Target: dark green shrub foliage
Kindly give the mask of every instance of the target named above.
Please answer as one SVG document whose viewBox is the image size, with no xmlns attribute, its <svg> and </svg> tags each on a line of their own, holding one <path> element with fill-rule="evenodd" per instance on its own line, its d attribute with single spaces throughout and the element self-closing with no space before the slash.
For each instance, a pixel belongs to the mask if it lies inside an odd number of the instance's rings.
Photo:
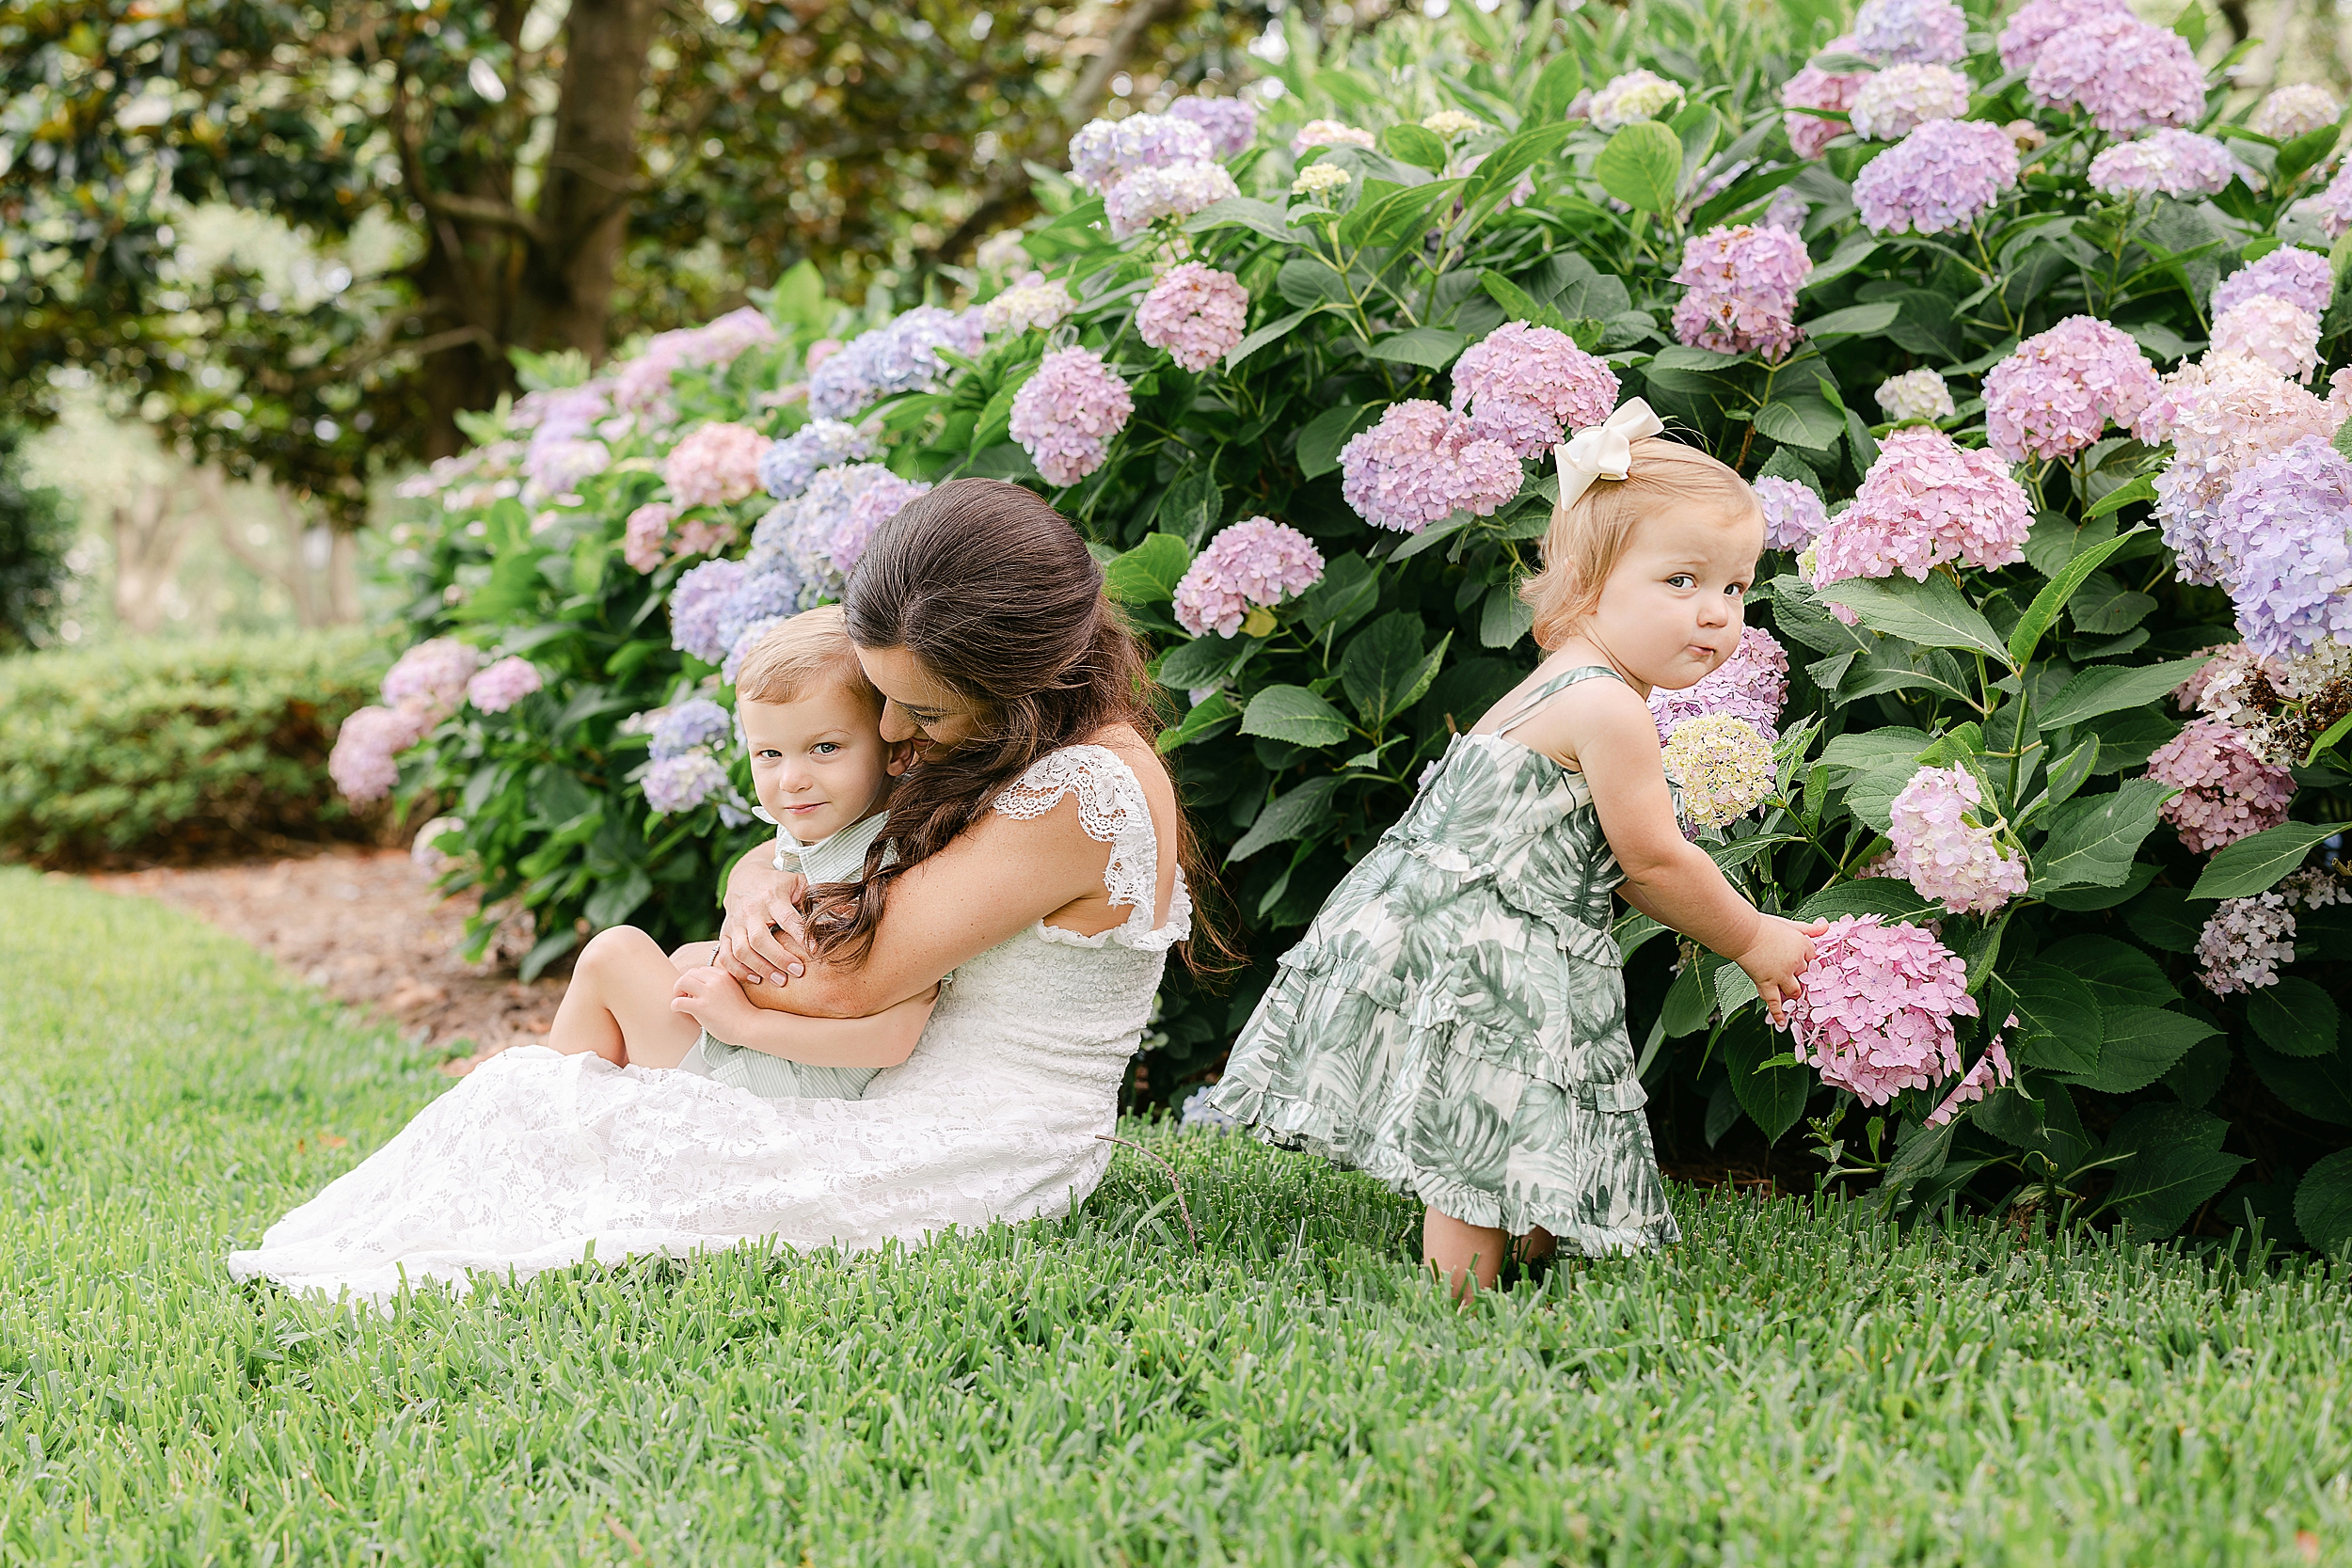
<svg viewBox="0 0 2352 1568">
<path fill-rule="evenodd" d="M 53 632 L 62 601 L 60 588 L 69 571 L 64 561 L 74 532 L 56 490 L 28 486 L 22 470 L 22 431 L 0 427 L 0 653 L 43 643 Z"/>
<path fill-rule="evenodd" d="M 329 784 L 325 765 L 337 728 L 349 712 L 369 701 L 389 659 L 380 639 L 356 631 L 226 640 L 189 648 L 135 644 L 86 652 L 45 652 L 0 661 L 0 856 L 48 864 L 80 864 L 132 858 L 180 858 L 226 850 L 274 847 L 287 839 L 353 832 L 360 821 Z"/>
</svg>

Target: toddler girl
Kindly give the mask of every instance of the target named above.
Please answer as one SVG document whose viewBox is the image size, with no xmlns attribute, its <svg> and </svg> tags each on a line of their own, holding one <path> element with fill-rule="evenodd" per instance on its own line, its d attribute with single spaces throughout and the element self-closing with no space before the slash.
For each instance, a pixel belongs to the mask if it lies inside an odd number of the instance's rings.
<svg viewBox="0 0 2352 1568">
<path fill-rule="evenodd" d="M 1821 929 L 1759 912 L 1680 832 L 1647 695 L 1693 685 L 1735 652 L 1766 526 L 1754 495 L 1734 471 L 1694 449 L 1655 437 L 1663 426 L 1638 398 L 1558 450 L 1561 497 L 1543 547 L 1544 569 L 1523 586 L 1546 660 L 1469 732 L 1455 736 L 1404 817 L 1332 893 L 1243 1031 L 1211 1103 L 1274 1141 L 1360 1168 L 1424 1202 L 1423 1253 L 1457 1293 L 1492 1286 L 1509 1236 L 1538 1256 L 1559 1239 L 1579 1254 L 1600 1255 L 1678 1241 L 1655 1161 L 1629 1034 L 1611 895 L 1740 963 L 1777 1022 Z"/>
<path fill-rule="evenodd" d="M 547 1042 L 560 1053 L 592 1052 L 623 1066 L 677 1068 L 771 1098 L 859 1098 L 877 1070 L 906 1058 L 930 1012 L 930 995 L 866 1019 L 812 1019 L 760 1007 L 730 976 L 710 965 L 716 943 L 700 942 L 665 955 L 645 932 L 623 926 L 600 932 L 583 951 Z M 870 846 L 885 822 L 889 784 L 911 762 L 912 749 L 881 737 L 882 698 L 863 673 L 838 605 L 805 611 L 770 631 L 743 658 L 737 679 L 738 710 L 763 816 L 778 825 L 777 869 L 798 868 L 812 883 L 860 880 Z"/>
</svg>

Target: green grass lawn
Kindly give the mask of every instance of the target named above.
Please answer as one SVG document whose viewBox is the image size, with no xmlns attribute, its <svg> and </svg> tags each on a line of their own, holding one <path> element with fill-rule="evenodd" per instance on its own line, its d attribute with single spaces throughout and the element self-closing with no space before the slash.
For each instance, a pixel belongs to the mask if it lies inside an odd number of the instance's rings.
<svg viewBox="0 0 2352 1568">
<path fill-rule="evenodd" d="M 1685 1243 L 1670 1256 L 1568 1268 L 1456 1313 L 1407 1268 L 1414 1211 L 1359 1180 L 1229 1138 L 1131 1129 L 1179 1167 L 1202 1244 L 1191 1251 L 1156 1167 L 1128 1152 L 1077 1217 L 863 1258 L 753 1256 L 572 1272 L 457 1301 L 427 1294 L 379 1319 L 230 1284 L 221 1257 L 388 1136 L 449 1082 L 382 1030 L 365 1028 L 236 942 L 160 907 L 0 870 L 0 1561 L 231 1563 L 921 1562 L 2305 1563 L 2352 1555 L 2351 1338 L 2344 1280 L 2303 1261 L 2249 1278 L 2180 1254 L 2099 1241 L 2025 1241 L 1993 1224 L 1899 1233 L 1851 1212 L 1681 1190 Z"/>
</svg>

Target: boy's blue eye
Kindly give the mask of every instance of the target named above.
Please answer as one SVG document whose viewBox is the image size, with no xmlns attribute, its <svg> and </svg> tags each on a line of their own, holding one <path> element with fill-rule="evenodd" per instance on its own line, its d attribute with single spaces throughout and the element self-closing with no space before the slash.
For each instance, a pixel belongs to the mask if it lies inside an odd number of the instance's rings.
<svg viewBox="0 0 2352 1568">
<path fill-rule="evenodd" d="M 840 749 L 839 744 L 831 742 L 821 742 L 813 747 L 812 751 L 820 755 L 829 755 Z"/>
</svg>

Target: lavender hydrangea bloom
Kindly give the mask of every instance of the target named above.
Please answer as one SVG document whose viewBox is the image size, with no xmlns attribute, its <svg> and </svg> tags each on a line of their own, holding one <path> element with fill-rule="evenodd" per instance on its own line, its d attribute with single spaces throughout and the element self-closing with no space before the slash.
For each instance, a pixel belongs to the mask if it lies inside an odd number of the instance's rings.
<svg viewBox="0 0 2352 1568">
<path fill-rule="evenodd" d="M 736 685 L 742 662 L 764 637 L 778 626 L 785 625 L 793 617 L 789 614 L 778 614 L 755 621 L 743 627 L 737 637 L 725 659 L 722 662 L 720 674 L 723 682 L 730 687 Z"/>
<path fill-rule="evenodd" d="M 2315 316 L 2323 316 L 2334 297 L 2333 271 L 2326 255 L 2292 245 L 2274 251 L 2224 278 L 2214 293 L 2210 309 L 2217 318 L 2249 298 L 2265 294 L 2277 296 Z"/>
<path fill-rule="evenodd" d="M 2352 229 L 2352 162 L 2347 162 L 2338 170 L 2321 195 L 2295 204 L 2296 209 L 2316 214 L 2329 239 L 2339 238 Z"/>
<path fill-rule="evenodd" d="M 1936 563 L 1953 559 L 1969 567 L 1999 566 L 2018 562 L 2034 515 L 2026 492 L 1995 454 L 1963 448 L 1931 426 L 1909 426 L 1889 434 L 1850 507 L 1831 521 L 1815 543 L 1817 586 L 1851 578 L 1879 578 L 1899 571 L 1920 581 Z"/>
<path fill-rule="evenodd" d="M 696 751 L 651 764 L 641 778 L 641 789 L 649 806 L 658 815 L 677 815 L 693 810 L 714 797 L 727 793 L 730 784 L 724 766 L 707 752 Z"/>
<path fill-rule="evenodd" d="M 2221 501 L 2234 474 L 2308 436 L 2328 438 L 2345 415 L 2250 356 L 2208 354 L 2201 364 L 2183 365 L 2163 379 L 2161 395 L 2147 408 L 2135 432 L 2144 442 L 2170 441 L 2174 451 L 2156 482 L 2156 518 L 2164 542 L 2175 551 L 2175 571 L 2182 580 L 2197 584 L 2220 583 L 2233 562 L 2237 540 L 2217 525 Z"/>
<path fill-rule="evenodd" d="M 2160 128 L 2137 140 L 2119 143 L 2105 150 L 2093 159 L 2087 173 L 2090 184 L 2105 195 L 2123 197 L 2150 194 L 2175 196 L 2218 194 L 2236 175 L 2237 166 L 2226 148 L 2215 138 L 2173 128 Z"/>
<path fill-rule="evenodd" d="M 1890 420 L 1899 422 L 1935 421 L 1953 417 L 1957 407 L 1944 377 L 1932 369 L 1920 368 L 1886 379 L 1876 390 L 1875 400 Z"/>
<path fill-rule="evenodd" d="M 866 458 L 872 453 L 869 439 L 851 425 L 836 420 L 819 418 L 770 446 L 758 461 L 758 480 L 769 494 L 780 500 L 791 500 L 804 492 L 817 470 Z"/>
<path fill-rule="evenodd" d="M 755 529 L 751 560 L 765 562 L 779 553 L 801 580 L 801 606 L 841 595 L 849 570 L 862 552 L 873 528 L 906 499 L 902 482 L 882 464 L 866 463 L 828 467 L 814 476 L 805 494 L 797 501 L 779 507 Z M 859 515 L 859 502 L 869 491 L 887 486 L 895 497 L 885 512 Z M 840 555 L 846 545 L 853 552 L 846 562 Z"/>
<path fill-rule="evenodd" d="M 1818 158 L 1829 143 L 1846 133 L 1846 124 L 1802 112 L 1812 108 L 1850 112 L 1854 100 L 1872 73 L 1868 71 L 1835 72 L 1812 61 L 1783 85 L 1778 100 L 1787 111 L 1783 121 L 1791 148 L 1801 159 Z M 1833 40 L 1823 52 L 1823 56 L 1854 53 L 1855 41 L 1851 35 Z"/>
<path fill-rule="evenodd" d="M 1972 90 L 1968 77 L 1946 65 L 1906 63 L 1892 65 L 1871 76 L 1856 93 L 1850 110 L 1851 127 L 1858 136 L 1882 141 L 1898 139 L 1926 120 L 1963 117 L 1969 105 Z"/>
<path fill-rule="evenodd" d="M 1455 413 L 1468 413 L 1475 436 L 1503 443 L 1517 458 L 1535 457 L 1562 439 L 1565 431 L 1601 424 L 1615 407 L 1621 385 L 1605 361 L 1579 348 L 1571 338 L 1555 328 L 1515 322 L 1495 328 L 1486 339 L 1465 350 L 1454 365 L 1452 402 Z"/>
<path fill-rule="evenodd" d="M 644 715 L 651 758 L 660 762 L 727 743 L 734 734 L 734 719 L 725 707 L 708 698 L 694 697 Z"/>
<path fill-rule="evenodd" d="M 1853 17 L 1854 50 L 1883 66 L 1903 63 L 1948 64 L 1965 57 L 1967 23 L 1961 8 L 1950 0 L 1866 0 Z"/>
<path fill-rule="evenodd" d="M 540 673 L 531 661 L 519 657 L 510 657 L 493 663 L 470 679 L 467 687 L 468 701 L 479 711 L 492 715 L 508 711 L 529 695 L 542 689 L 544 683 Z"/>
<path fill-rule="evenodd" d="M 1853 193 L 1866 226 L 1874 233 L 1915 231 L 1925 235 L 1969 227 L 2018 182 L 2020 164 L 2016 146 L 2002 128 L 1977 120 L 1928 120 L 1867 166 L 1853 181 Z"/>
<path fill-rule="evenodd" d="M 1686 293 L 1674 309 L 1672 323 L 1677 339 L 1686 344 L 1731 354 L 1757 353 L 1770 361 L 1782 358 L 1803 335 L 1794 322 L 1798 293 L 1813 265 L 1801 237 L 1785 229 L 1741 225 L 1709 230 L 1688 241 L 1673 280 L 1686 286 Z"/>
<path fill-rule="evenodd" d="M 1069 149 L 1073 181 L 1088 191 L 1100 194 L 1123 178 L 1137 171 L 1180 164 L 1215 162 L 1218 157 L 1211 132 L 1186 116 L 1138 114 L 1116 121 L 1097 118 L 1073 135 Z"/>
<path fill-rule="evenodd" d="M 952 312 L 937 307 L 922 306 L 908 310 L 882 326 L 863 333 L 811 372 L 808 396 L 811 414 L 825 419 L 850 420 L 880 399 L 906 391 L 932 389 L 948 368 L 939 356 L 943 349 L 967 357 L 978 355 L 984 343 L 985 329 L 978 311 Z"/>
<path fill-rule="evenodd" d="M 1828 524 L 1828 516 L 1821 498 L 1803 483 L 1775 476 L 1764 476 L 1751 483 L 1767 523 L 1766 547 L 1786 550 L 1803 550 Z"/>
<path fill-rule="evenodd" d="M 1148 345 L 1166 350 L 1181 367 L 1195 373 L 1205 370 L 1237 346 L 1245 335 L 1250 295 L 1231 273 L 1188 261 L 1160 275 L 1136 311 L 1138 337 Z"/>
<path fill-rule="evenodd" d="M 1236 635 L 1252 608 L 1276 606 L 1289 595 L 1303 592 L 1321 578 L 1325 562 L 1320 553 L 1303 533 L 1261 515 L 1224 529 L 1190 565 L 1174 592 L 1174 616 L 1181 626 L 1197 637 L 1211 631 L 1227 638 Z"/>
<path fill-rule="evenodd" d="M 508 422 L 511 431 L 532 433 L 532 445 L 583 439 L 591 434 L 596 422 L 610 411 L 612 387 L 601 377 L 574 387 L 532 391 L 515 404 Z"/>
<path fill-rule="evenodd" d="M 1341 451 L 1344 499 L 1360 516 L 1376 527 L 1414 533 L 1461 509 L 1477 515 L 1489 515 L 1518 494 L 1522 478 L 1518 461 L 1504 443 L 1478 436 L 1469 420 L 1430 400 L 1411 400 L 1392 405 L 1376 424 L 1354 436 Z"/>
<path fill-rule="evenodd" d="M 2242 355 L 2258 360 L 2289 380 L 2305 381 L 2318 365 L 2319 322 L 2317 316 L 2277 295 L 2256 294 L 2217 314 L 2213 326 L 2212 352 L 2217 355 Z"/>
<path fill-rule="evenodd" d="M 2005 71 L 2015 72 L 2027 71 L 2048 40 L 2076 25 L 2105 17 L 2132 15 L 2126 0 L 2029 0 L 2004 27 L 1995 43 Z"/>
<path fill-rule="evenodd" d="M 723 657 L 727 647 L 718 637 L 720 617 L 745 571 L 740 561 L 712 560 L 696 566 L 682 575 L 673 588 L 669 608 L 673 629 L 673 647 L 712 665 Z"/>
<path fill-rule="evenodd" d="M 1256 107 L 1246 100 L 1234 98 L 1211 98 L 1195 95 L 1180 98 L 1170 104 L 1167 113 L 1198 125 L 1211 137 L 1213 158 L 1221 162 L 1231 159 L 1248 149 L 1254 141 L 1259 116 Z"/>
<path fill-rule="evenodd" d="M 2202 982 L 2213 994 L 2223 995 L 2277 985 L 2279 965 L 2294 961 L 2297 923 L 2285 896 L 2274 890 L 2249 897 L 2221 900 L 2201 931 L 2195 949 Z"/>
<path fill-rule="evenodd" d="M 2336 123 L 2342 118 L 2343 106 L 2329 91 L 2316 84 L 2303 83 L 2277 88 L 2266 96 L 2249 119 L 2249 129 L 2282 142 Z"/>
<path fill-rule="evenodd" d="M 673 374 L 679 370 L 730 363 L 749 347 L 775 341 L 775 328 L 755 309 L 745 306 L 700 327 L 660 333 L 650 340 L 640 355 L 620 366 L 613 378 L 612 403 L 617 408 L 644 412 L 657 410 L 666 404 Z"/>
<path fill-rule="evenodd" d="M 2201 117 L 2206 100 L 2203 75 L 2186 40 L 2175 33 L 2123 13 L 2098 17 L 2054 35 L 2036 56 L 2026 80 L 2033 101 L 2048 108 L 2080 107 L 2101 130 L 2122 136 L 2156 125 L 2188 125 Z"/>
<path fill-rule="evenodd" d="M 1222 166 L 1205 161 L 1140 169 L 1122 177 L 1105 192 L 1105 213 L 1114 240 L 1128 240 L 1160 219 L 1187 217 L 1216 201 L 1240 196 L 1238 186 Z"/>
<path fill-rule="evenodd" d="M 733 649 L 748 625 L 775 616 L 792 613 L 798 609 L 803 586 L 798 573 L 788 567 L 756 574 L 746 569 L 714 619 L 710 646 L 724 651 Z"/>
<path fill-rule="evenodd" d="M 1071 485 L 1099 468 L 1106 458 L 1108 443 L 1126 424 L 1136 406 L 1126 383 L 1093 350 L 1073 347 L 1050 353 L 1014 398 L 1010 413 L 1010 432 L 1048 483 L 1059 486 Z"/>
<path fill-rule="evenodd" d="M 536 498 L 560 497 L 576 491 L 580 483 L 605 470 L 612 461 L 608 447 L 596 440 L 564 439 L 548 442 L 533 438 L 522 467 Z"/>
<path fill-rule="evenodd" d="M 2132 427 L 2162 390 L 2154 371 L 2130 335 L 2097 318 L 2079 314 L 2028 339 L 1987 375 L 1984 385 L 1988 446 L 2007 462 L 2066 457 L 2096 441 L 2109 421 Z"/>
<path fill-rule="evenodd" d="M 847 518 L 834 531 L 826 547 L 834 569 L 846 579 L 861 560 L 875 531 L 909 502 L 932 489 L 930 483 L 909 481 L 885 468 L 873 475 L 851 498 Z"/>
<path fill-rule="evenodd" d="M 2284 657 L 2329 641 L 2352 645 L 2352 465 L 2322 437 L 2311 435 L 2246 468 L 2233 479 L 2219 507 L 2216 531 L 2234 543 L 2234 563 L 2226 583 L 2237 607 L 2237 624 L 2249 647 L 2265 657 Z"/>
<path fill-rule="evenodd" d="M 1648 702 L 1662 744 L 1685 720 L 1709 714 L 1728 714 L 1749 723 L 1769 739 L 1777 735 L 1779 719 L 1786 700 L 1788 660 L 1785 648 L 1766 629 L 1751 626 L 1743 629 L 1739 646 L 1723 665 L 1687 689 L 1677 690 L 1655 689 Z M 1792 482 L 1770 479 L 1757 483 L 1788 485 Z"/>
</svg>

